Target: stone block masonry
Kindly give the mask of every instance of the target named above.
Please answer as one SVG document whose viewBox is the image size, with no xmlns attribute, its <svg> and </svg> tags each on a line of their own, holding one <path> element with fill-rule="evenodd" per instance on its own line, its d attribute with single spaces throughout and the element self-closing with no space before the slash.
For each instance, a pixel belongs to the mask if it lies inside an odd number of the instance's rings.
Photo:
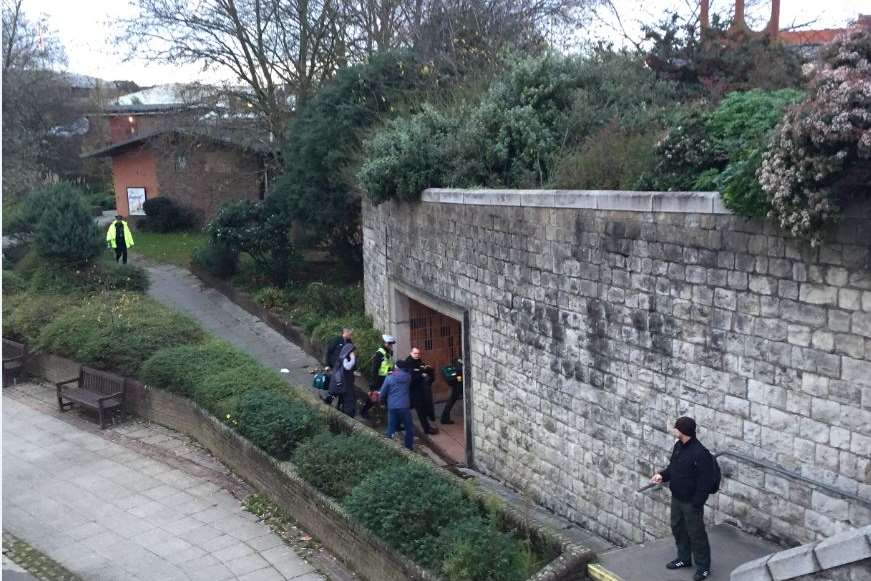
<svg viewBox="0 0 871 581">
<path fill-rule="evenodd" d="M 677 415 L 688 414 L 698 419 L 701 440 L 712 450 L 732 450 L 848 492 L 867 502 L 842 497 L 759 467 L 725 458 L 720 461 L 725 474 L 720 494 L 709 500 L 709 519 L 729 522 L 787 543 L 807 543 L 871 521 L 871 205 L 851 209 L 823 247 L 815 248 L 786 236 L 772 224 L 738 218 L 724 210 L 717 194 L 530 191 L 501 192 L 428 190 L 419 204 L 364 205 L 365 299 L 376 326 L 391 331 L 391 283 L 400 283 L 470 310 L 472 426 L 476 468 L 521 489 L 549 508 L 619 543 L 634 543 L 668 535 L 668 492 L 635 493 L 654 470 L 664 465 L 673 442 L 669 429 Z"/>
</svg>

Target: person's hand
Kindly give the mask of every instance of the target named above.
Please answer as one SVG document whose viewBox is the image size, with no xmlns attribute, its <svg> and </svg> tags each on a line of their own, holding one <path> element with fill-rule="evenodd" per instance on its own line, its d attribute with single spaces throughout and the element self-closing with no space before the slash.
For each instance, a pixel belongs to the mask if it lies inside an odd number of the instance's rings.
<svg viewBox="0 0 871 581">
<path fill-rule="evenodd" d="M 658 485 L 662 483 L 663 479 L 661 474 L 657 473 L 650 478 L 650 483 Z"/>
</svg>

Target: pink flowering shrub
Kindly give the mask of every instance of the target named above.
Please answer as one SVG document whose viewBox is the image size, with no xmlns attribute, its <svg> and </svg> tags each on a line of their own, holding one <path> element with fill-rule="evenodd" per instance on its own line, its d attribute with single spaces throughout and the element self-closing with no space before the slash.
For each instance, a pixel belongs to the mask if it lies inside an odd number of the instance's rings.
<svg viewBox="0 0 871 581">
<path fill-rule="evenodd" d="M 871 32 L 851 29 L 824 49 L 822 67 L 814 80 L 810 96 L 787 112 L 777 129 L 770 147 L 765 154 L 757 176 L 771 203 L 769 216 L 794 235 L 809 239 L 814 246 L 820 243 L 824 228 L 838 219 L 842 205 L 851 198 L 871 194 Z"/>
</svg>

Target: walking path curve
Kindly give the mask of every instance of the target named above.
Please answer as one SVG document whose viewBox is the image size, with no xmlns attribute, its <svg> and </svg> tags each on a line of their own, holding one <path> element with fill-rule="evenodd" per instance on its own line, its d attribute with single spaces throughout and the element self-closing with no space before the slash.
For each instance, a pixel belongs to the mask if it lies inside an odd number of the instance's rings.
<svg viewBox="0 0 871 581">
<path fill-rule="evenodd" d="M 211 333 L 254 357 L 262 364 L 277 371 L 285 368 L 290 370 L 284 377 L 294 385 L 309 386 L 312 380 L 309 370 L 319 365 L 318 361 L 260 320 L 232 302 L 218 291 L 204 285 L 190 272 L 175 266 L 162 264 L 146 266 L 151 282 L 148 294 L 156 300 L 197 320 Z"/>
</svg>

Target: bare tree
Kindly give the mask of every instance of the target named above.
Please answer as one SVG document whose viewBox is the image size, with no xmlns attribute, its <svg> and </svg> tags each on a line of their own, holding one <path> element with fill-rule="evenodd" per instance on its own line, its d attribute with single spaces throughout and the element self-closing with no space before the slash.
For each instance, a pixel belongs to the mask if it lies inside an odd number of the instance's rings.
<svg viewBox="0 0 871 581">
<path fill-rule="evenodd" d="M 2 162 L 4 195 L 15 197 L 27 192 L 50 172 L 57 171 L 65 151 L 63 140 L 52 139 L 52 130 L 81 116 L 82 110 L 72 97 L 70 85 L 59 69 L 65 62 L 64 50 L 54 33 L 48 29 L 44 22 L 30 20 L 22 9 L 22 0 L 3 1 L 2 10 L 2 118 L 3 124 L 2 141 L 3 153 Z"/>
<path fill-rule="evenodd" d="M 195 63 L 207 68 L 227 70 L 246 87 L 237 96 L 248 100 L 265 117 L 273 135 L 280 139 L 292 107 L 306 100 L 322 80 L 332 75 L 343 56 L 336 0 L 205 0 L 194 3 L 183 0 L 134 0 L 139 15 L 122 22 L 124 32 L 121 39 L 130 46 L 130 53 L 170 63 Z"/>
</svg>

